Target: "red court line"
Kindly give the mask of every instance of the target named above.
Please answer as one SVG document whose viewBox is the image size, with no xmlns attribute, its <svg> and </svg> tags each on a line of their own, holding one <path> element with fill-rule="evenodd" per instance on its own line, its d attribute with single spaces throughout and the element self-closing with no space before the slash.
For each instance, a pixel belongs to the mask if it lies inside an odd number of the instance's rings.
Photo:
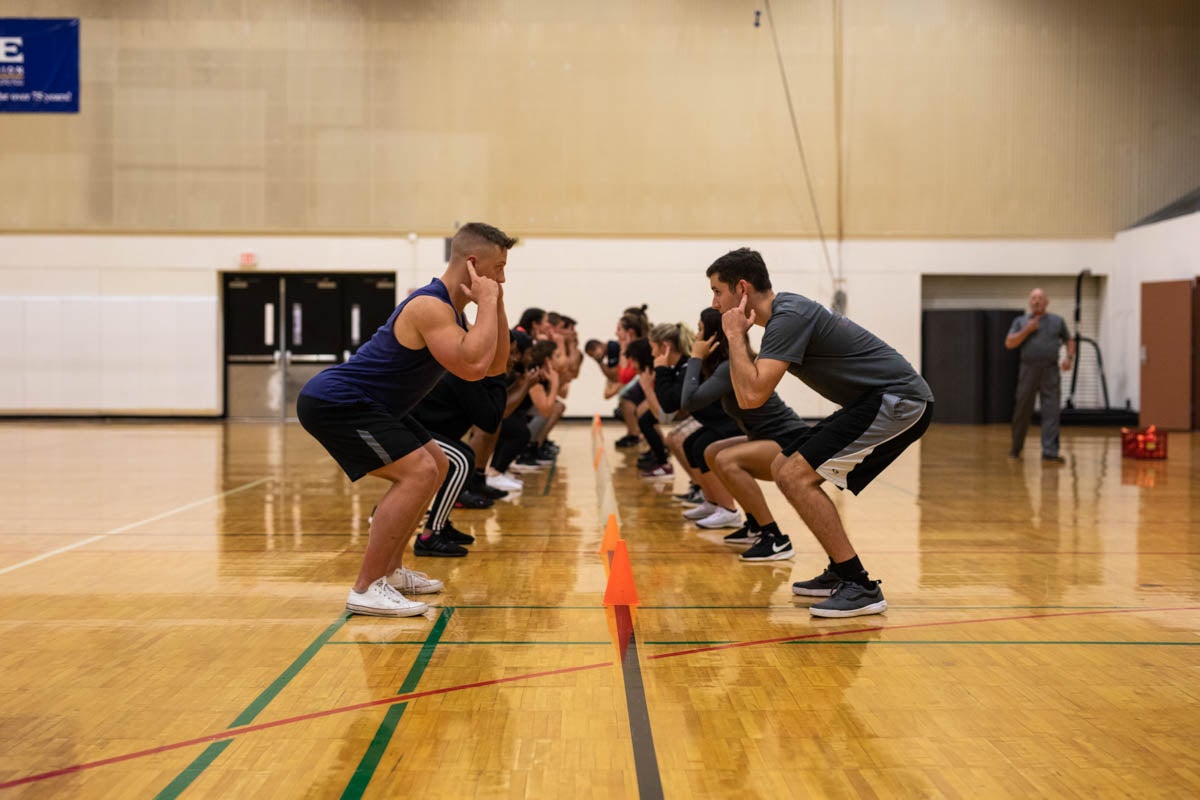
<svg viewBox="0 0 1200 800">
<path fill-rule="evenodd" d="M 257 724 L 233 728 L 217 733 L 99 760 L 83 763 L 0 783 L 0 789 L 11 788 L 55 777 L 79 772 L 182 748 L 231 738 L 244 734 L 329 716 L 375 707 L 388 706 L 414 699 L 487 686 L 612 666 L 612 661 L 557 669 L 410 693 L 295 716 Z"/>
<path fill-rule="evenodd" d="M 1181 551 L 1170 551 L 1034 550 L 958 549 L 948 550 L 871 550 L 871 556 L 965 555 L 974 556 L 1074 556 L 1175 557 L 1200 555 L 1200 551 L 1189 550 Z M 726 549 L 710 549 L 680 553 L 679 551 L 642 549 L 635 547 L 630 549 L 631 555 L 670 555 L 673 559 L 684 558 L 704 558 L 719 554 L 727 555 L 730 551 Z M 513 549 L 495 547 L 479 550 L 490 554 L 575 554 L 587 552 L 586 548 Z M 819 557 L 814 553 L 813 558 Z"/>
<path fill-rule="evenodd" d="M 878 626 L 832 631 L 826 631 L 810 634 L 740 642 L 694 648 L 649 656 L 647 660 L 668 658 L 704 652 L 710 652 L 750 646 L 824 638 L 879 631 L 890 631 L 1008 621 L 1023 621 L 1059 617 L 1069 617 L 1144 612 L 1200 611 L 1200 607 L 1162 607 L 1160 608 L 1108 609 L 1024 615 L 917 623 L 889 626 Z"/>
<path fill-rule="evenodd" d="M 232 728 L 217 733 L 99 760 L 79 764 L 0 783 L 0 790 L 196 745 L 228 739 L 244 734 L 334 715 L 370 708 L 386 706 L 419 698 L 500 684 L 612 666 L 612 661 L 557 669 L 410 693 L 290 717 L 263 723 Z M 871 632 L 1037 619 L 1146 612 L 1200 611 L 1198 606 L 1122 609 L 1108 609 L 1009 616 L 847 629 L 702 647 L 649 656 L 648 660 L 760 645 L 857 634 Z"/>
</svg>

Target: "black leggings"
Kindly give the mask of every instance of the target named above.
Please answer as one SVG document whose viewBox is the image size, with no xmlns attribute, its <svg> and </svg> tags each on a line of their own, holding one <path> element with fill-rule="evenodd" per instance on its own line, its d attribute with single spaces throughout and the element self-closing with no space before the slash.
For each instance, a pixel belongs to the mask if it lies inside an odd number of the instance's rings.
<svg viewBox="0 0 1200 800">
<path fill-rule="evenodd" d="M 669 459 L 664 443 L 656 427 L 657 419 L 652 411 L 647 411 L 638 418 L 639 428 L 658 464 L 666 464 Z"/>
<path fill-rule="evenodd" d="M 506 472 L 511 464 L 529 444 L 531 437 L 528 418 L 525 411 L 517 410 L 503 421 L 500 428 L 499 437 L 492 458 L 492 466 L 499 472 Z"/>
<path fill-rule="evenodd" d="M 447 476 L 435 497 L 429 511 L 427 526 L 432 531 L 440 531 L 447 521 L 450 513 L 467 481 L 474 472 L 475 456 L 473 449 L 462 441 L 454 440 L 439 433 L 431 433 L 433 439 L 446 455 L 449 465 Z"/>
</svg>

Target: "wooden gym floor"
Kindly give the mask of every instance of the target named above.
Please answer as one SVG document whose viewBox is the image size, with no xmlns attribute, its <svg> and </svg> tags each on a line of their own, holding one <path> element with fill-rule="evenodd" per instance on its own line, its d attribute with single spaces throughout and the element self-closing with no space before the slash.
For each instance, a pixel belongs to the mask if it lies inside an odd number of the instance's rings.
<svg viewBox="0 0 1200 800">
<path fill-rule="evenodd" d="M 553 468 L 528 475 L 524 496 L 488 511 L 454 512 L 454 523 L 480 538 L 468 558 L 410 561 L 448 584 L 427 617 L 395 620 L 345 616 L 342 607 L 366 536 L 366 517 L 383 484 L 368 479 L 353 487 L 298 426 L 220 423 L 160 424 L 10 421 L 0 431 L 0 797 L 478 797 L 593 798 L 672 797 L 1194 797 L 1200 795 L 1200 438 L 1172 433 L 1167 462 L 1122 461 L 1115 430 L 1065 430 L 1066 466 L 1041 465 L 1033 442 L 1025 461 L 1006 461 L 1007 428 L 937 426 L 860 497 L 836 497 L 853 540 L 892 604 L 886 616 L 814 621 L 789 585 L 823 568 L 817 545 L 771 486 L 766 496 L 799 550 L 794 562 L 742 565 L 719 537 L 686 524 L 667 486 L 640 481 L 609 426 L 598 472 L 589 424 L 568 424 L 555 433 L 563 451 Z M 640 597 L 631 649 L 616 648 L 631 618 L 602 604 L 606 564 L 597 553 L 607 512 L 616 509 Z"/>
</svg>

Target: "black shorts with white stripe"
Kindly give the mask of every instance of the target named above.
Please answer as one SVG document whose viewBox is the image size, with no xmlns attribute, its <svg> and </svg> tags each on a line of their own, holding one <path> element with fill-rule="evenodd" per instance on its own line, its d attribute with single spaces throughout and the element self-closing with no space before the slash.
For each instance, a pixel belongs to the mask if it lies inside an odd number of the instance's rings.
<svg viewBox="0 0 1200 800">
<path fill-rule="evenodd" d="M 352 481 L 356 481 L 365 475 L 405 456 L 431 441 L 431 437 L 424 427 L 411 416 L 395 416 L 383 405 L 372 402 L 338 403 L 313 398 L 301 393 L 297 402 L 297 415 L 304 429 L 322 444 Z"/>
<path fill-rule="evenodd" d="M 817 473 L 840 489 L 848 489 L 856 495 L 926 431 L 932 418 L 933 403 L 899 396 L 882 390 L 866 394 L 800 434 L 781 449 L 786 458 L 798 452 Z"/>
</svg>

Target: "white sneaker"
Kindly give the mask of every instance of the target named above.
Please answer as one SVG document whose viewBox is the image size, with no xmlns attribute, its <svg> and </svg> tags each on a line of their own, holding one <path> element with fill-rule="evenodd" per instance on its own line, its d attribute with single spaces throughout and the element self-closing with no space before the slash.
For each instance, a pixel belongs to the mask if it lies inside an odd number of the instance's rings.
<svg viewBox="0 0 1200 800">
<path fill-rule="evenodd" d="M 370 585 L 364 592 L 357 592 L 352 588 L 349 593 L 346 605 L 347 610 L 355 614 L 374 616 L 403 617 L 423 614 L 428 608 L 427 604 L 407 599 L 387 582 L 386 577 L 381 577 Z"/>
<path fill-rule="evenodd" d="M 720 507 L 706 500 L 699 505 L 681 513 L 683 517 L 690 520 L 700 520 L 712 514 Z"/>
<path fill-rule="evenodd" d="M 431 578 L 425 573 L 401 567 L 397 569 L 387 578 L 387 582 L 398 592 L 412 594 L 430 594 L 440 592 L 445 588 L 442 581 Z"/>
<path fill-rule="evenodd" d="M 736 510 L 731 510 L 718 506 L 716 511 L 706 517 L 697 521 L 697 523 L 700 527 L 709 529 L 726 528 L 726 527 L 737 528 L 742 525 L 742 521 L 740 513 Z"/>
<path fill-rule="evenodd" d="M 521 492 L 524 483 L 506 474 L 496 474 L 485 477 L 485 482 L 490 488 L 511 492 Z"/>
</svg>

